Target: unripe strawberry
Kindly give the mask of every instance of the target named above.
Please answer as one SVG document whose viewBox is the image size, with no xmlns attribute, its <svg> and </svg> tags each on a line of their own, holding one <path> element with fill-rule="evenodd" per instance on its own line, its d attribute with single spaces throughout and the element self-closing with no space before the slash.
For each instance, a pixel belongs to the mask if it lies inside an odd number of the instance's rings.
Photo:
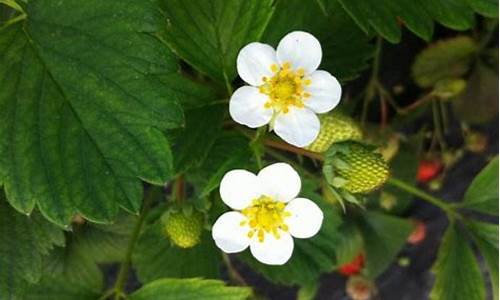
<svg viewBox="0 0 500 300">
<path fill-rule="evenodd" d="M 387 163 L 379 153 L 373 151 L 369 146 L 354 142 L 345 142 L 334 145 L 340 150 L 330 154 L 332 158 L 332 168 L 334 173 L 333 177 L 342 183 L 339 187 L 353 194 L 360 193 L 368 193 L 380 187 L 389 178 L 389 168 Z"/>
<path fill-rule="evenodd" d="M 360 273 L 360 272 L 364 266 L 364 256 L 363 254 L 359 254 L 350 262 L 342 265 L 338 268 L 338 272 L 343 275 L 348 276 Z"/>
<path fill-rule="evenodd" d="M 438 160 L 421 160 L 419 163 L 417 175 L 417 181 L 424 183 L 428 182 L 437 176 L 441 172 L 443 168 L 443 164 Z"/>
<path fill-rule="evenodd" d="M 183 248 L 189 248 L 193 247 L 199 243 L 202 234 L 204 217 L 203 214 L 193 209 L 193 210 L 188 213 L 181 210 L 175 211 L 168 211 L 163 218 L 165 234 L 176 246 Z"/>
<path fill-rule="evenodd" d="M 314 142 L 305 148 L 306 149 L 314 152 L 321 153 L 325 152 L 334 143 L 350 140 L 360 140 L 362 137 L 362 131 L 358 124 L 356 124 L 354 120 L 342 114 L 337 112 L 333 113 L 320 115 L 320 120 L 321 126 L 319 135 Z"/>
</svg>

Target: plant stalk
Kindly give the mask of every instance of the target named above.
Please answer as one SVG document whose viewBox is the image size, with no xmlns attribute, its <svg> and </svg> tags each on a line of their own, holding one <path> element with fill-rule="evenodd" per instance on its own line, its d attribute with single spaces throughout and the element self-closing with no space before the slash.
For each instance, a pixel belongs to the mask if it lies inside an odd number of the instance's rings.
<svg viewBox="0 0 500 300">
<path fill-rule="evenodd" d="M 124 259 L 120 266 L 119 272 L 113 289 L 114 291 L 114 300 L 118 300 L 122 298 L 124 294 L 124 288 L 128 278 L 131 261 L 132 254 L 139 236 L 147 214 L 149 211 L 149 207 L 151 202 L 157 195 L 160 189 L 156 187 L 151 187 L 148 191 L 143 203 L 143 208 L 140 214 L 129 241 Z"/>
<path fill-rule="evenodd" d="M 440 208 L 444 211 L 449 215 L 455 215 L 456 213 L 451 205 L 443 200 L 425 192 L 418 188 L 412 185 L 393 177 L 388 179 L 387 183 L 397 188 L 415 196 L 432 204 Z"/>
</svg>

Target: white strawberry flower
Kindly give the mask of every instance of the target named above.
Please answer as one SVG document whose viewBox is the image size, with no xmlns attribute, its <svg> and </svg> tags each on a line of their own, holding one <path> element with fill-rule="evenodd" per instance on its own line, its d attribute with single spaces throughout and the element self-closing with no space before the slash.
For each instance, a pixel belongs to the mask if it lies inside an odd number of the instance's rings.
<svg viewBox="0 0 500 300">
<path fill-rule="evenodd" d="M 241 87 L 234 92 L 230 100 L 230 114 L 234 121 L 252 128 L 256 128 L 268 124 L 282 139 L 291 144 L 300 147 L 304 147 L 312 143 L 320 132 L 320 123 L 316 114 L 326 113 L 336 107 L 340 101 L 342 91 L 338 80 L 326 71 L 317 70 L 322 58 L 322 50 L 319 41 L 309 33 L 301 31 L 295 31 L 286 35 L 279 43 L 276 51 L 269 45 L 256 42 L 250 43 L 241 49 L 237 58 L 237 68 L 239 76 L 250 85 Z"/>
<path fill-rule="evenodd" d="M 272 265 L 281 265 L 287 262 L 292 254 L 294 246 L 293 238 L 309 238 L 315 235 L 320 230 L 323 220 L 323 214 L 320 208 L 311 200 L 304 198 L 297 198 L 301 188 L 301 181 L 299 175 L 290 165 L 283 163 L 276 163 L 262 169 L 257 175 L 245 170 L 233 170 L 225 174 L 220 185 L 220 194 L 223 202 L 234 210 L 221 215 L 214 224 L 212 230 L 212 236 L 217 246 L 226 253 L 235 253 L 243 251 L 249 246 L 252 254 L 261 263 Z"/>
</svg>

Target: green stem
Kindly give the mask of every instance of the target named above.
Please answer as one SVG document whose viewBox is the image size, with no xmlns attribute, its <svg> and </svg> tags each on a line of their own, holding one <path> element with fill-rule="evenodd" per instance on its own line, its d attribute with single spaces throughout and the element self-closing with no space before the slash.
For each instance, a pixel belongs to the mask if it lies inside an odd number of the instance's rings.
<svg viewBox="0 0 500 300">
<path fill-rule="evenodd" d="M 147 214 L 149 210 L 149 206 L 151 201 L 157 196 L 161 189 L 155 187 L 151 187 L 148 191 L 143 203 L 143 208 L 138 220 L 134 228 L 129 242 L 127 248 L 124 260 L 121 264 L 117 278 L 114 287 L 114 299 L 117 300 L 121 299 L 125 295 L 124 288 L 128 278 L 131 261 L 132 254 L 136 243 L 138 239 L 143 225 Z"/>
<path fill-rule="evenodd" d="M 389 178 L 387 182 L 389 184 L 404 191 L 430 203 L 440 208 L 444 211 L 450 216 L 455 216 L 456 213 L 453 207 L 448 203 L 443 200 L 425 192 L 416 187 L 412 185 L 395 178 Z"/>
<path fill-rule="evenodd" d="M 230 260 L 230 259 L 226 253 L 221 253 L 222 255 L 223 261 L 227 268 L 229 277 L 236 283 L 239 285 L 244 286 L 249 286 L 239 272 L 235 269 Z"/>
<path fill-rule="evenodd" d="M 262 169 L 263 165 L 262 158 L 262 142 L 261 142 L 265 135 L 266 131 L 266 126 L 265 126 L 258 128 L 255 133 L 255 134 L 250 143 L 250 146 L 254 154 L 256 161 L 258 169 Z"/>
<path fill-rule="evenodd" d="M 446 146 L 445 140 L 444 138 L 443 131 L 441 123 L 441 118 L 439 104 L 436 102 L 440 100 L 432 100 L 432 108 L 433 118 L 434 128 L 435 134 L 440 146 L 441 151 L 445 151 L 447 147 Z"/>
<path fill-rule="evenodd" d="M 228 76 L 225 70 L 224 69 L 223 74 L 224 80 L 226 88 L 227 93 L 229 98 L 231 97 L 233 93 L 233 89 L 228 77 Z"/>
<path fill-rule="evenodd" d="M 378 35 L 376 41 L 376 46 L 375 50 L 371 76 L 368 82 L 365 92 L 361 117 L 361 122 L 364 127 L 364 123 L 365 124 L 367 116 L 369 104 L 373 98 L 376 90 L 377 90 L 378 80 L 378 76 L 380 65 L 381 54 L 382 44 L 382 38 Z"/>
<path fill-rule="evenodd" d="M 498 19 L 495 19 L 494 23 L 489 26 L 486 33 L 481 39 L 479 43 L 479 49 L 478 54 L 479 54 L 487 47 L 491 40 L 493 36 L 498 25 Z"/>
</svg>

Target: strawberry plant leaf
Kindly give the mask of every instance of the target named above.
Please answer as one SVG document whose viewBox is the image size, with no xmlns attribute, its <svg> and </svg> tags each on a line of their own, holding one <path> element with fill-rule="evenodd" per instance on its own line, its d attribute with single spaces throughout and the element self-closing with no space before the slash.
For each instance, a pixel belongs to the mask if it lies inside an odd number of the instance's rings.
<svg viewBox="0 0 500 300">
<path fill-rule="evenodd" d="M 202 235 L 201 243 L 192 248 L 184 249 L 178 247 L 172 244 L 165 235 L 163 226 L 160 220 L 147 228 L 140 238 L 133 254 L 133 264 L 136 270 L 139 280 L 143 283 L 147 283 L 162 278 L 188 278 L 192 277 L 215 278 L 219 278 L 219 270 L 221 257 L 220 253 L 216 248 L 211 236 L 206 232 Z"/>
<path fill-rule="evenodd" d="M 210 152 L 211 148 L 219 134 L 227 107 L 219 104 L 220 105 L 211 105 L 188 110 L 185 112 L 186 124 L 184 128 L 171 130 L 168 134 L 172 144 L 172 151 L 174 155 L 174 168 L 177 173 L 182 173 L 191 168 L 199 166 L 203 163 L 207 156 Z"/>
<path fill-rule="evenodd" d="M 493 288 L 493 296 L 495 300 L 498 300 L 499 296 L 499 276 L 498 272 L 499 268 L 498 256 L 499 250 L 498 242 L 499 232 L 499 228 L 497 224 L 492 224 L 476 221 L 469 221 L 465 223 L 467 228 L 472 235 L 472 237 L 482 256 L 488 268 L 491 284 Z"/>
<path fill-rule="evenodd" d="M 273 46 L 277 46 L 282 37 L 291 31 L 296 30 L 301 30 L 309 32 L 316 36 L 321 43 L 323 52 L 323 58 L 319 69 L 325 69 L 340 80 L 346 81 L 354 78 L 368 66 L 367 62 L 372 57 L 374 49 L 369 43 L 369 39 L 354 23 L 337 2 L 328 0 L 322 1 L 279 0 L 276 4 L 275 12 L 272 17 L 262 39 L 265 42 Z"/>
<path fill-rule="evenodd" d="M 194 299 L 215 300 L 243 300 L 248 298 L 251 294 L 251 289 L 244 287 L 229 287 L 224 285 L 224 282 L 216 280 L 205 280 L 197 278 L 191 279 L 160 279 L 145 285 L 140 289 L 132 294 L 129 299 L 134 300 L 190 300 Z"/>
<path fill-rule="evenodd" d="M 467 73 L 470 68 L 478 50 L 478 46 L 474 40 L 467 36 L 460 36 L 452 38 L 438 41 L 428 47 L 418 54 L 412 68 L 412 75 L 417 84 L 423 88 L 428 88 L 433 86 L 441 80 L 459 78 Z"/>
<path fill-rule="evenodd" d="M 172 158 L 169 144 L 161 130 L 177 127 L 183 124 L 183 113 L 176 99 L 187 97 L 192 98 L 194 94 L 185 94 L 177 87 L 187 80 L 178 74 L 177 60 L 155 36 L 164 26 L 162 15 L 153 1 L 82 1 L 70 0 L 61 2 L 43 0 L 26 3 L 27 20 L 4 29 L 0 36 L 0 79 L 2 86 L 0 93 L 0 161 L 0 181 L 4 185 L 8 200 L 17 210 L 27 213 L 37 204 L 45 217 L 60 225 L 67 225 L 74 214 L 79 213 L 89 220 L 100 222 L 111 222 L 121 207 L 131 212 L 138 212 L 142 198 L 142 180 L 155 184 L 163 184 L 173 175 Z"/>
<path fill-rule="evenodd" d="M 498 157 L 496 157 L 476 176 L 466 192 L 462 206 L 474 210 L 488 214 L 498 215 L 499 187 L 499 180 L 498 173 L 499 175 Z"/>
<path fill-rule="evenodd" d="M 485 289 L 480 270 L 473 252 L 469 246 L 465 236 L 459 232 L 454 223 L 448 227 L 439 250 L 437 260 L 433 266 L 433 271 L 436 275 L 436 279 L 430 295 L 430 300 L 450 300 L 461 299 L 480 300 L 485 299 Z"/>
<path fill-rule="evenodd" d="M 390 264 L 405 244 L 407 239 L 413 228 L 411 223 L 404 219 L 375 212 L 366 212 L 358 221 L 358 226 L 363 237 L 365 253 L 366 253 L 366 275 L 372 278 L 375 278 L 385 271 Z"/>
<path fill-rule="evenodd" d="M 164 38 L 174 52 L 199 71 L 222 83 L 231 81 L 236 75 L 236 58 L 239 50 L 249 42 L 258 41 L 273 12 L 272 0 L 232 0 L 198 1 L 162 0 L 162 9 L 167 21 L 167 31 Z"/>
<path fill-rule="evenodd" d="M 457 30 L 465 30 L 471 28 L 474 24 L 474 12 L 487 16 L 494 16 L 498 15 L 498 3 L 487 0 L 456 0 L 452 1 L 444 0 L 424 0 L 420 1 L 406 0 L 401 1 L 391 0 L 375 1 L 377 0 L 338 0 L 345 9 L 362 29 L 367 32 L 375 31 L 392 43 L 398 43 L 401 39 L 401 23 L 418 36 L 426 40 L 430 40 L 434 30 L 433 20 L 438 22 L 447 27 Z"/>
<path fill-rule="evenodd" d="M 63 246 L 64 242 L 64 237 L 62 231 L 47 221 L 37 212 L 34 213 L 30 216 L 20 214 L 11 207 L 6 201 L 2 190 L 0 190 L 0 299 L 22 299 L 27 285 L 37 283 L 42 276 L 43 259 L 55 245 Z"/>
</svg>

